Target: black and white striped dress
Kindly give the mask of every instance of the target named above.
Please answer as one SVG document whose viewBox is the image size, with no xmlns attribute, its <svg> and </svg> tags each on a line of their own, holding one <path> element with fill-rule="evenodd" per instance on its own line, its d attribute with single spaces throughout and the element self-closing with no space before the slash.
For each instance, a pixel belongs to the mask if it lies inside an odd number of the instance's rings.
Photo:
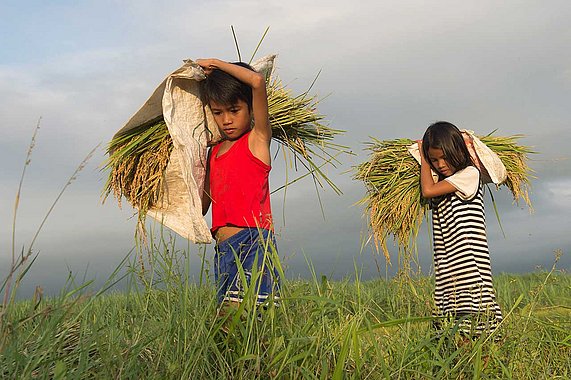
<svg viewBox="0 0 571 380">
<path fill-rule="evenodd" d="M 445 179 L 454 185 L 459 190 L 443 197 L 432 209 L 434 251 L 435 289 L 434 299 L 436 308 L 435 315 L 454 324 L 458 323 L 462 333 L 479 334 L 483 331 L 494 330 L 503 317 L 496 299 L 492 281 L 491 267 L 486 234 L 485 215 L 483 200 L 483 186 L 480 181 L 479 171 L 474 167 L 468 167 Z"/>
</svg>

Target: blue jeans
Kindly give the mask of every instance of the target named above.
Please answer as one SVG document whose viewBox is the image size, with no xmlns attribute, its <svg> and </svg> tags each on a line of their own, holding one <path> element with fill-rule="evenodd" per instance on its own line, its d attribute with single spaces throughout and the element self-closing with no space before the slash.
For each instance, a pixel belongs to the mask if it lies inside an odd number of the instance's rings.
<svg viewBox="0 0 571 380">
<path fill-rule="evenodd" d="M 277 259 L 277 251 L 274 234 L 269 230 L 254 228 L 246 228 L 215 246 L 214 268 L 218 302 L 221 303 L 225 301 L 236 302 L 242 302 L 248 287 L 255 286 L 252 290 L 257 297 L 257 304 L 264 304 L 269 296 L 278 297 L 280 281 L 279 275 L 273 261 Z M 256 275 L 256 280 L 252 283 L 252 274 Z M 243 277 L 240 273 L 239 264 L 243 271 Z M 253 272 L 254 267 L 258 270 Z M 247 280 L 245 285 L 243 279 Z"/>
</svg>

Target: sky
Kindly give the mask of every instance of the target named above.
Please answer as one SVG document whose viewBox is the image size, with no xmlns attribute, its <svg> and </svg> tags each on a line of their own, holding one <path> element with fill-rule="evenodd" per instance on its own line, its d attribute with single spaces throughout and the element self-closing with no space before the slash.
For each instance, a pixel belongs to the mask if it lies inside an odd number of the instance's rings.
<svg viewBox="0 0 571 380">
<path fill-rule="evenodd" d="M 361 244 L 369 233 L 362 206 L 355 204 L 366 194 L 363 184 L 352 180 L 352 168 L 369 158 L 364 144 L 371 139 L 420 138 L 429 123 L 443 119 L 480 134 L 524 135 L 520 142 L 536 150 L 529 164 L 534 169 L 531 197 L 534 207 L 532 214 L 524 205 L 513 203 L 507 188 L 494 192 L 503 233 L 488 198 L 487 207 L 488 234 L 493 272 L 529 272 L 553 267 L 556 250 L 562 253 L 556 268 L 568 271 L 571 267 L 571 163 L 570 159 L 571 39 L 571 4 L 567 1 L 372 1 L 168 1 L 5 1 L 0 2 L 0 98 L 1 129 L 0 150 L 0 276 L 5 277 L 14 244 L 16 253 L 28 248 L 42 220 L 72 173 L 92 149 L 96 149 L 84 168 L 62 195 L 34 242 L 33 251 L 39 253 L 19 292 L 26 297 L 38 284 L 48 293 L 58 293 L 71 272 L 77 281 L 93 279 L 100 285 L 131 251 L 136 219 L 128 205 L 120 209 L 113 199 L 100 203 L 106 175 L 101 169 L 108 141 L 140 107 L 166 75 L 181 65 L 183 59 L 213 57 L 229 60 L 238 59 L 231 28 L 235 30 L 242 56 L 248 61 L 267 26 L 269 31 L 255 57 L 277 53 L 276 74 L 296 93 L 304 92 L 320 73 L 311 93 L 321 98 L 319 109 L 330 127 L 347 131 L 335 141 L 351 148 L 355 155 L 342 157 L 339 166 L 327 169 L 327 174 L 344 192 L 339 196 L 328 188 L 316 189 L 310 180 L 303 180 L 271 196 L 280 252 L 290 278 L 324 274 L 337 280 L 357 274 L 364 279 L 383 277 L 397 269 L 396 249 L 390 246 L 393 255 L 391 267 L 369 246 Z M 40 118 L 40 128 L 24 181 L 16 219 L 16 233 L 13 241 L 14 202 L 30 139 Z M 193 277 L 200 268 L 202 255 L 211 260 L 213 247 L 188 245 L 178 236 L 177 244 L 189 249 Z M 423 227 L 419 236 L 418 260 L 424 273 L 430 273 L 431 254 L 427 229 Z M 286 164 L 275 158 L 269 186 L 276 189 L 285 182 Z"/>
</svg>

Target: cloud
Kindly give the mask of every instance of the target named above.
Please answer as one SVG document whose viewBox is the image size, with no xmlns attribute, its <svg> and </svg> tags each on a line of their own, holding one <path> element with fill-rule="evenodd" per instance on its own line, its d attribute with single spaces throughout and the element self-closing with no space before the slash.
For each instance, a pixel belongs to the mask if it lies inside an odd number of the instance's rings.
<svg viewBox="0 0 571 380">
<path fill-rule="evenodd" d="M 571 207 L 571 178 L 559 178 L 559 179 L 547 181 L 538 186 L 537 195 L 543 203 L 542 206 L 550 209 L 551 210 L 558 210 L 562 212 L 568 211 Z"/>
<path fill-rule="evenodd" d="M 225 1 L 178 1 L 161 4 L 152 1 L 98 2 L 75 4 L 39 4 L 32 9 L 1 6 L 6 12 L 4 45 L 11 48 L 0 52 L 1 139 L 0 146 L 2 210 L 10 210 L 28 143 L 37 119 L 42 116 L 42 126 L 25 183 L 20 219 L 22 241 L 26 241 L 50 201 L 85 155 L 98 143 L 106 143 L 147 98 L 168 73 L 179 66 L 182 59 L 209 55 L 229 59 L 237 57 L 229 25 L 235 26 L 243 57 L 248 60 L 267 25 L 271 29 L 257 55 L 278 52 L 277 73 L 296 93 L 304 92 L 322 69 L 312 91 L 324 98 L 318 107 L 333 127 L 348 131 L 335 141 L 349 146 L 357 155 L 343 157 L 340 167 L 326 172 L 345 192 L 339 197 L 328 189 L 320 190 L 325 220 L 311 179 L 305 179 L 288 188 L 284 207 L 282 190 L 272 197 L 275 217 L 280 224 L 280 252 L 291 257 L 292 273 L 308 273 L 303 253 L 309 256 L 323 273 L 351 268 L 355 257 L 367 268 L 377 268 L 371 256 L 359 253 L 367 227 L 360 206 L 353 205 L 364 195 L 364 186 L 351 180 L 350 168 L 368 158 L 363 144 L 371 136 L 381 139 L 420 136 L 431 121 L 446 119 L 482 134 L 497 129 L 497 135 L 526 134 L 520 142 L 538 151 L 529 164 L 536 170 L 531 191 L 536 213 L 514 206 L 506 190 L 494 193 L 507 237 L 503 238 L 491 205 L 487 205 L 490 241 L 494 248 L 495 270 L 509 270 L 525 260 L 522 271 L 547 263 L 554 248 L 568 249 L 571 163 L 568 151 L 571 52 L 569 48 L 571 8 L 566 1 L 539 3 L 533 1 L 477 2 L 379 2 Z M 119 211 L 111 199 L 105 207 L 98 204 L 105 174 L 97 168 L 105 158 L 102 146 L 55 210 L 41 239 L 41 248 L 48 261 L 82 257 L 94 261 L 131 243 L 134 223 L 128 210 Z M 286 166 L 276 159 L 270 185 L 275 188 L 285 182 Z M 0 220 L 2 242 L 9 241 L 11 217 L 5 212 Z M 423 263 L 430 264 L 429 244 L 425 241 Z"/>
</svg>

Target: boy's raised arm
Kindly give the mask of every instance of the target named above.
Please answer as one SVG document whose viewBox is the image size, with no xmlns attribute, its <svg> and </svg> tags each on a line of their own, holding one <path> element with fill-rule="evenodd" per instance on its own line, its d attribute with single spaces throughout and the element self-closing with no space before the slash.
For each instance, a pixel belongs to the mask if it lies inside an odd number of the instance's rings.
<svg viewBox="0 0 571 380">
<path fill-rule="evenodd" d="M 230 63 L 217 59 L 199 59 L 196 61 L 204 70 L 207 75 L 214 69 L 219 69 L 226 72 L 252 88 L 252 110 L 254 121 L 254 126 L 253 131 L 257 139 L 261 140 L 269 145 L 272 137 L 272 131 L 269 123 L 268 114 L 268 106 L 266 86 L 266 82 L 265 77 L 261 74 L 241 66 Z"/>
</svg>

